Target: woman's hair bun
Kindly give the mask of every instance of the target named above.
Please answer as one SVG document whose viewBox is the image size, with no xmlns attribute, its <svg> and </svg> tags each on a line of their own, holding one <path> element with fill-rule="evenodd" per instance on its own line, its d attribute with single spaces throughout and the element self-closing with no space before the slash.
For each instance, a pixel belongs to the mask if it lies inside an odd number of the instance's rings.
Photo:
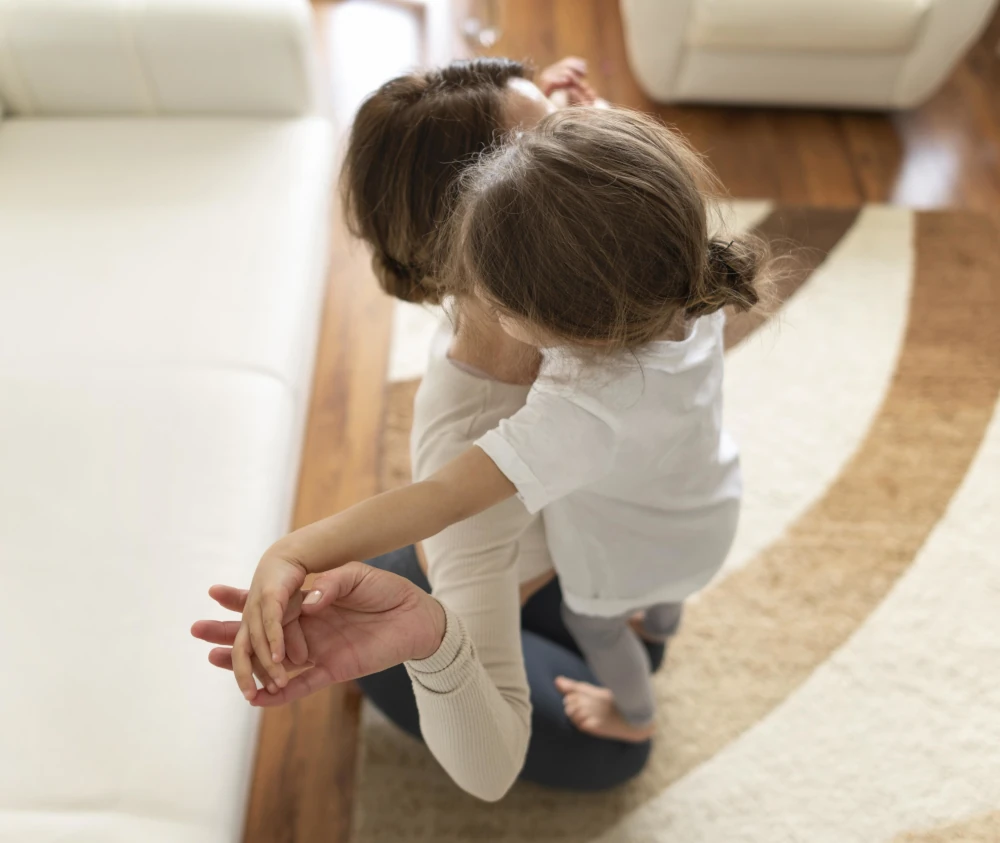
<svg viewBox="0 0 1000 843">
<path fill-rule="evenodd" d="M 749 311 L 761 301 L 762 272 L 769 259 L 769 250 L 765 241 L 753 235 L 742 235 L 730 240 L 718 238 L 709 241 L 706 254 L 706 261 L 701 283 L 695 286 L 686 309 L 687 316 L 696 317 L 715 312 L 728 306 L 740 311 Z"/>
<path fill-rule="evenodd" d="M 398 262 L 380 251 L 375 251 L 372 256 L 372 269 L 382 289 L 391 296 L 409 302 L 415 303 L 440 304 L 440 295 L 423 272 L 415 265 Z"/>
</svg>

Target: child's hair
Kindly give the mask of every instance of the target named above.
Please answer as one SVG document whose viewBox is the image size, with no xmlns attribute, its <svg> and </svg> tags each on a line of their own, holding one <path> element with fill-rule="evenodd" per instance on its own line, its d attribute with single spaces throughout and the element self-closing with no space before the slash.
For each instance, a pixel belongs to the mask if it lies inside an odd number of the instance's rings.
<svg viewBox="0 0 1000 843">
<path fill-rule="evenodd" d="M 490 147 L 506 130 L 503 108 L 509 79 L 530 77 L 530 71 L 521 63 L 503 58 L 481 58 L 469 61 L 456 61 L 442 68 L 404 75 L 385 83 L 363 103 L 354 121 L 341 174 L 341 187 L 345 213 L 351 231 L 372 246 L 372 266 L 383 289 L 395 297 L 414 302 L 439 301 L 441 295 L 434 281 L 440 250 L 439 232 L 452 213 L 455 179 L 477 154 Z"/>
<path fill-rule="evenodd" d="M 759 303 L 768 253 L 765 243 L 752 235 L 710 239 L 705 194 L 716 185 L 703 161 L 678 135 L 654 119 L 629 110 L 580 108 L 550 114 L 533 130 L 514 137 L 467 170 L 460 181 L 461 194 L 451 226 L 448 283 L 454 292 L 477 293 L 503 314 L 537 327 L 556 342 L 611 351 L 635 348 L 665 335 L 677 317 L 694 318 L 729 306 L 746 311 Z"/>
</svg>

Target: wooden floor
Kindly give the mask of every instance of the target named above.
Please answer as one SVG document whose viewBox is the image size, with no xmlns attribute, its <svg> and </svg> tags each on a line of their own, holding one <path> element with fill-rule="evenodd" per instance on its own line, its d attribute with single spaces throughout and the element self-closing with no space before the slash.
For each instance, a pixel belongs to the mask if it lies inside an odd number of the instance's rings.
<svg viewBox="0 0 1000 843">
<path fill-rule="evenodd" d="M 596 88 L 612 102 L 653 111 L 678 127 L 709 159 L 733 196 L 830 207 L 854 206 L 864 202 L 888 202 L 923 208 L 948 206 L 1000 213 L 1000 14 L 940 92 L 920 109 L 900 115 L 783 110 L 655 106 L 638 90 L 626 63 L 617 1 L 607 0 L 503 0 L 503 36 L 492 53 L 530 59 L 540 67 L 570 53 L 587 58 Z M 296 524 L 306 524 L 373 493 L 379 472 L 378 431 L 382 417 L 391 305 L 377 290 L 362 249 L 352 248 L 339 217 L 333 220 L 333 247 L 328 293 L 296 512 Z M 245 835 L 246 843 L 340 843 L 349 839 L 358 731 L 359 697 L 350 687 L 341 687 L 264 715 Z M 428 12 L 415 12 L 405 0 L 329 2 L 316 0 L 318 41 L 325 60 L 333 108 L 343 127 L 364 92 L 399 71 L 400 60 L 444 61 L 456 43 L 439 2 Z"/>
</svg>

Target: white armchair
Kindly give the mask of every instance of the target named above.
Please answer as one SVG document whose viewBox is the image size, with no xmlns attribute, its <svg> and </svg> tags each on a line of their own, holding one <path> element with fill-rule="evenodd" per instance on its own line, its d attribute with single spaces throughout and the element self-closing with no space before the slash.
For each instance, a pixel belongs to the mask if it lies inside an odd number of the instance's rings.
<svg viewBox="0 0 1000 843">
<path fill-rule="evenodd" d="M 659 102 L 713 102 L 872 108 L 907 108 L 917 105 L 933 93 L 986 24 L 998 0 L 683 0 L 620 0 L 628 57 L 636 79 L 649 96 Z"/>
</svg>

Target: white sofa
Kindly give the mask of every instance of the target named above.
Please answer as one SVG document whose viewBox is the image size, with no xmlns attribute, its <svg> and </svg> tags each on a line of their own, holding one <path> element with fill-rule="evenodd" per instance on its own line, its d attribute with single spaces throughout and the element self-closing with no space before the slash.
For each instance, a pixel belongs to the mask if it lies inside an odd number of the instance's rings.
<svg viewBox="0 0 1000 843">
<path fill-rule="evenodd" d="M 304 0 L 0 0 L 0 284 L 0 630 L 7 676 L 0 699 L 0 842 L 215 843 L 240 839 L 257 722 L 230 679 L 206 664 L 206 648 L 187 634 L 192 621 L 213 611 L 204 591 L 212 582 L 247 583 L 260 552 L 289 525 L 324 283 L 333 156 L 331 125 L 316 107 L 310 8 Z"/>
<path fill-rule="evenodd" d="M 936 90 L 987 23 L 998 0 L 620 0 L 628 59 L 636 79 L 650 97 L 661 102 L 707 102 L 873 108 L 907 108 L 920 104 Z"/>
</svg>

